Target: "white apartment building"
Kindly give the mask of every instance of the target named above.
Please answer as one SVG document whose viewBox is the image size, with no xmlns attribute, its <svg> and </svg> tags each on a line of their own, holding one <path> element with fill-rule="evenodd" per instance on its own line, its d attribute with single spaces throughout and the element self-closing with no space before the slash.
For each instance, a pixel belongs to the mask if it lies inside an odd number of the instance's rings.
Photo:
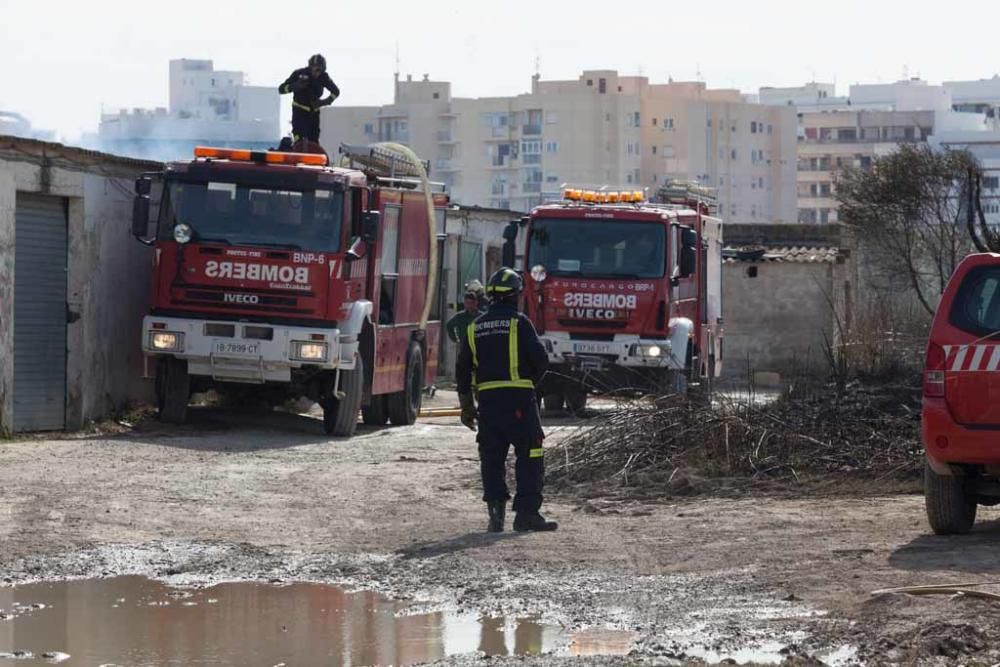
<svg viewBox="0 0 1000 667">
<path fill-rule="evenodd" d="M 212 60 L 179 59 L 170 61 L 169 90 L 169 108 L 125 110 L 103 114 L 96 137 L 89 137 L 87 143 L 103 150 L 123 155 L 164 160 L 189 157 L 194 146 L 202 143 L 253 148 L 265 148 L 277 145 L 280 138 L 280 98 L 277 84 L 265 87 L 247 85 L 244 72 L 215 70 Z"/>
<path fill-rule="evenodd" d="M 367 107 L 342 107 L 335 105 L 322 111 L 322 139 L 328 152 L 335 152 L 338 144 L 400 140 L 431 161 L 434 178 L 447 182 L 454 201 L 462 204 L 525 211 L 546 200 L 560 197 L 563 185 L 647 188 L 652 191 L 669 179 L 679 178 L 718 188 L 722 214 L 729 220 L 744 222 L 793 222 L 796 215 L 795 182 L 796 121 L 794 110 L 746 103 L 737 90 L 708 90 L 704 83 L 651 84 L 647 77 L 621 76 L 614 70 L 592 70 L 571 81 L 544 81 L 536 74 L 530 92 L 512 97 L 454 98 L 449 83 L 397 77 L 393 105 Z"/>
<path fill-rule="evenodd" d="M 833 196 L 837 174 L 846 166 L 868 168 L 874 158 L 890 153 L 901 143 L 926 142 L 943 145 L 968 139 L 968 132 L 982 139 L 990 124 L 985 114 L 969 111 L 967 107 L 960 107 L 953 101 L 953 89 L 947 85 L 935 86 L 919 79 L 910 79 L 889 84 L 857 84 L 850 87 L 848 97 L 836 97 L 833 84 L 811 83 L 799 88 L 765 88 L 760 90 L 760 100 L 766 104 L 795 107 L 798 111 L 798 158 L 797 173 L 798 220 L 802 223 L 828 223 L 837 221 L 837 203 Z"/>
</svg>

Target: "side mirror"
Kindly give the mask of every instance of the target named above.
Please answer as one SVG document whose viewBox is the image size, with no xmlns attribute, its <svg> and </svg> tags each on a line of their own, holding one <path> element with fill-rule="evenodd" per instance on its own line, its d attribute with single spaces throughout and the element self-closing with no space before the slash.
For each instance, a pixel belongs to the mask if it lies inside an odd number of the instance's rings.
<svg viewBox="0 0 1000 667">
<path fill-rule="evenodd" d="M 695 247 L 684 246 L 681 251 L 679 274 L 681 278 L 687 278 L 695 274 L 697 261 L 697 253 Z"/>
<path fill-rule="evenodd" d="M 132 233 L 135 237 L 140 239 L 148 233 L 150 210 L 150 198 L 148 194 L 137 194 L 134 198 L 133 204 Z"/>
<path fill-rule="evenodd" d="M 136 179 L 134 188 L 136 195 L 150 195 L 151 191 L 151 178 L 144 176 Z"/>
<path fill-rule="evenodd" d="M 368 248 L 366 241 L 359 237 L 355 237 L 352 241 L 350 246 L 347 251 L 346 256 L 347 260 L 350 261 L 361 259 L 367 254 Z"/>
<path fill-rule="evenodd" d="M 368 243 L 374 243 L 377 238 L 380 219 L 380 213 L 375 211 L 362 212 L 361 221 L 361 239 Z"/>
<path fill-rule="evenodd" d="M 513 242 L 516 238 L 518 234 L 520 226 L 518 222 L 510 222 L 504 229 L 502 236 L 507 241 Z"/>
<path fill-rule="evenodd" d="M 697 249 L 697 234 L 694 229 L 688 228 L 682 228 L 682 246 L 685 248 Z"/>
</svg>

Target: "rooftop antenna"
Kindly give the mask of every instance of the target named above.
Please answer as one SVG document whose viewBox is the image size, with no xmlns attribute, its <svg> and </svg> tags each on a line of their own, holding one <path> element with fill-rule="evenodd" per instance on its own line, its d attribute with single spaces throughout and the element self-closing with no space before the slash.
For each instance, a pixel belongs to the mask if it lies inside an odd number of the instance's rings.
<svg viewBox="0 0 1000 667">
<path fill-rule="evenodd" d="M 398 39 L 395 43 L 395 67 L 394 74 L 397 80 L 400 73 L 400 55 L 399 44 Z"/>
<path fill-rule="evenodd" d="M 702 82 L 704 81 L 700 67 L 700 63 L 696 63 L 696 81 Z"/>
<path fill-rule="evenodd" d="M 903 79 L 908 81 L 909 77 L 909 66 L 904 64 L 903 69 Z"/>
</svg>

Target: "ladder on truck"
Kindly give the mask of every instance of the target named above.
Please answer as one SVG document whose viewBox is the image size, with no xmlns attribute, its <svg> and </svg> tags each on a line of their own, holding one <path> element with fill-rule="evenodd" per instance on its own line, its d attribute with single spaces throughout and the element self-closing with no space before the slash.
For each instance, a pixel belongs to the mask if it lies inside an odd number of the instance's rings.
<svg viewBox="0 0 1000 667">
<path fill-rule="evenodd" d="M 716 214 L 718 210 L 718 197 L 716 189 L 703 186 L 693 181 L 670 179 L 656 191 L 656 197 L 659 202 L 669 204 L 689 205 L 693 203 L 702 204 L 706 206 L 710 214 Z"/>
<path fill-rule="evenodd" d="M 402 154 L 380 146 L 356 145 L 342 143 L 338 151 L 347 159 L 350 167 L 370 172 L 378 176 L 390 178 L 420 178 L 420 169 L 409 158 Z M 430 173 L 430 161 L 422 161 L 421 165 L 428 177 Z"/>
</svg>

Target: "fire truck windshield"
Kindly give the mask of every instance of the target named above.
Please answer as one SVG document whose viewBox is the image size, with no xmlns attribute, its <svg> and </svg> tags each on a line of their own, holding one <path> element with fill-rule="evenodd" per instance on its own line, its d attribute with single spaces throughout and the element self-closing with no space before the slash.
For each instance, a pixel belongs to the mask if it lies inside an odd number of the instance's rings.
<svg viewBox="0 0 1000 667">
<path fill-rule="evenodd" d="M 665 226 L 659 223 L 634 221 L 554 219 L 537 219 L 532 222 L 526 266 L 543 265 L 549 275 L 613 278 L 659 278 L 665 274 Z"/>
<path fill-rule="evenodd" d="M 216 242 L 231 245 L 250 245 L 332 252 L 340 250 L 343 213 L 343 194 L 330 190 L 288 190 L 225 182 L 194 183 L 170 182 L 165 191 L 158 228 L 160 240 L 172 240 L 174 227 L 183 223 L 192 228 L 193 242 Z"/>
</svg>

